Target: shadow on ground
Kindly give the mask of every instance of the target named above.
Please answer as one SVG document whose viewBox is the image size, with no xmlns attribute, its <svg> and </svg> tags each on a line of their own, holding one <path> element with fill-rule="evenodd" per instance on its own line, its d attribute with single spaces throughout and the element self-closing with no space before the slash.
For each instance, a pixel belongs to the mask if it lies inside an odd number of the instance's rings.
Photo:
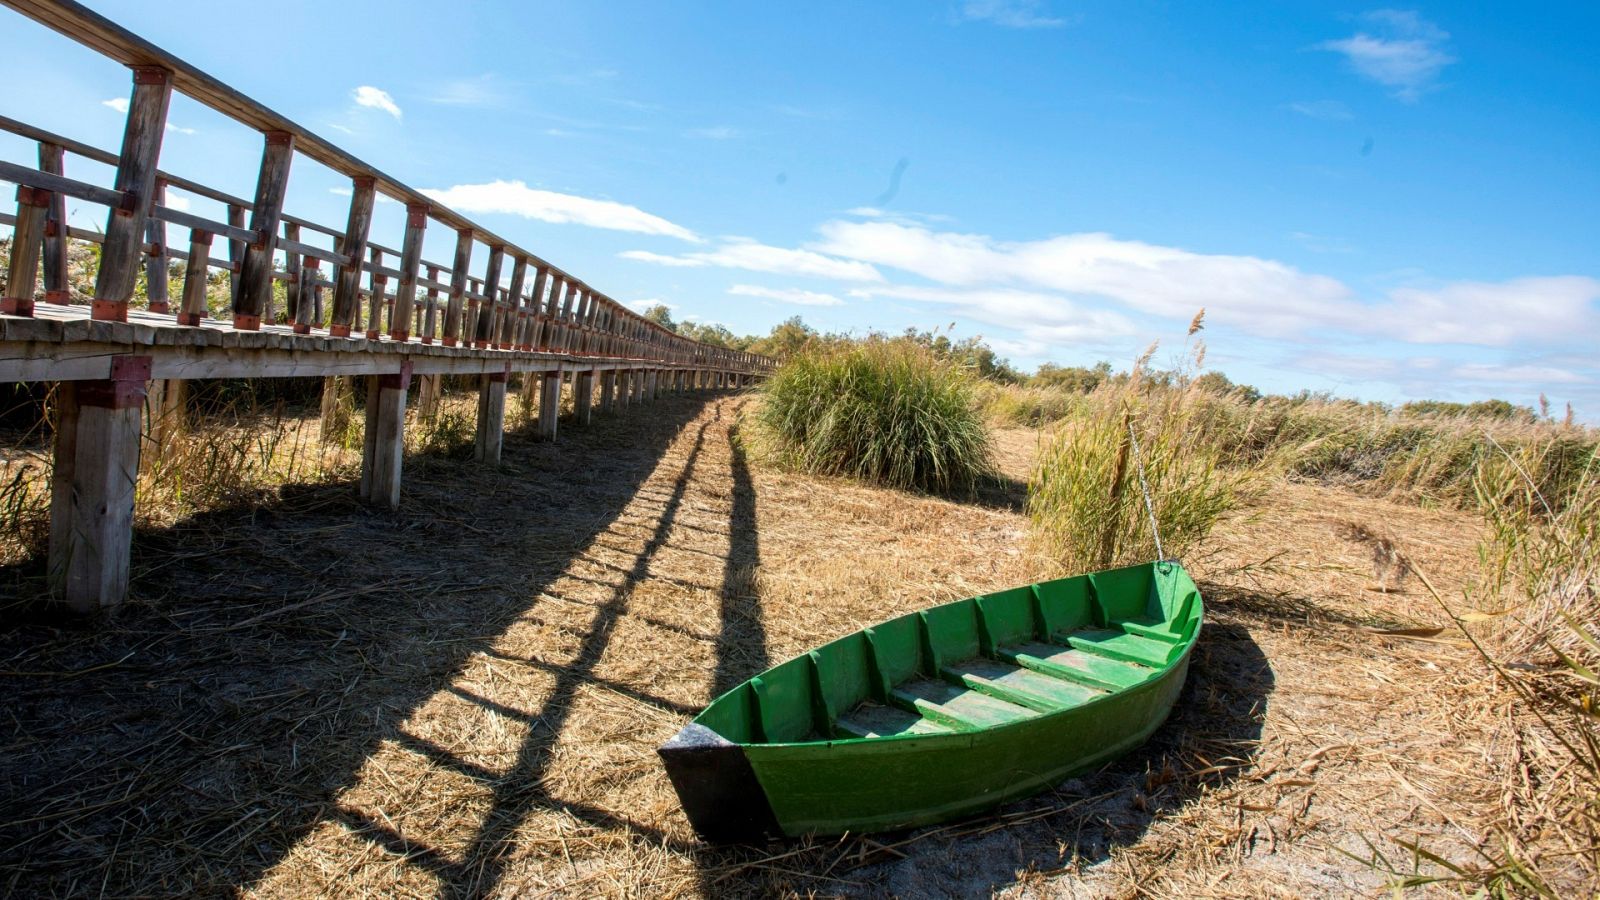
<svg viewBox="0 0 1600 900">
<path fill-rule="evenodd" d="M 817 893 L 875 897 L 986 896 L 1026 878 L 1077 870 L 1106 860 L 1114 848 L 1136 843 L 1153 823 L 1176 812 L 1204 789 L 1215 789 L 1251 772 L 1275 679 L 1268 661 L 1242 624 L 1212 617 L 1195 648 L 1186 685 L 1168 722 L 1141 748 L 1094 773 L 1064 782 L 1052 791 L 1003 806 L 994 813 L 942 827 L 856 838 L 799 841 L 762 848 L 698 850 L 704 892 L 712 896 L 752 896 Z"/>
<path fill-rule="evenodd" d="M 493 776 L 493 809 L 458 861 L 408 842 L 380 822 L 352 821 L 333 802 L 384 741 L 407 741 L 397 726 L 532 607 L 538 594 L 619 515 L 674 441 L 694 427 L 705 401 L 681 397 L 597 419 L 591 428 L 566 428 L 555 445 L 511 435 L 499 469 L 424 457 L 407 459 L 403 507 L 392 514 L 360 506 L 349 483 L 284 488 L 274 504 L 222 509 L 135 536 L 132 599 L 116 616 L 96 623 L 59 623 L 13 616 L 0 632 L 0 689 L 6 692 L 6 736 L 0 763 L 0 892 L 16 895 L 226 894 L 252 885 L 316 823 L 329 819 L 437 874 L 450 894 L 477 895 L 493 890 L 502 873 L 503 841 L 531 811 L 556 806 L 597 827 L 626 826 L 647 841 L 672 844 L 659 828 L 549 797 L 538 783 L 575 691 L 590 679 L 633 584 L 646 577 L 651 557 L 665 540 L 707 434 L 703 416 L 688 457 L 636 563 L 597 614 L 575 664 L 563 667 L 508 776 Z M 735 465 L 734 542 L 724 575 L 720 678 L 738 679 L 767 666 L 765 636 L 748 585 L 757 552 L 752 492 L 741 456 Z M 0 604 L 17 609 L 39 585 L 39 561 L 0 570 Z"/>
</svg>

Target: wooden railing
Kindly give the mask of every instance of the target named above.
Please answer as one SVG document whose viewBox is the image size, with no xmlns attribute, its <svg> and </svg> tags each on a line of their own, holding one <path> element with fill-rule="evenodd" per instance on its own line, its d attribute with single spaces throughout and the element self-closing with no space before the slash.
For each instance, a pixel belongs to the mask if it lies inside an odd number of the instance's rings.
<svg viewBox="0 0 1600 900">
<path fill-rule="evenodd" d="M 771 370 L 766 357 L 686 339 L 625 307 L 578 277 L 468 219 L 77 3 L 60 0 L 0 0 L 6 6 L 130 67 L 132 83 L 121 150 L 117 154 L 0 115 L 0 129 L 38 143 L 37 166 L 0 161 L 0 180 L 18 185 L 16 214 L 0 213 L 14 232 L 5 293 L 0 299 L 0 381 L 61 381 L 50 551 L 50 578 L 55 593 L 80 610 L 116 604 L 125 592 L 140 414 L 152 381 L 180 391 L 183 378 L 365 375 L 370 382 L 361 494 L 373 502 L 398 505 L 407 391 L 412 375 L 480 374 L 478 458 L 498 461 L 507 377 L 517 371 L 538 378 L 540 432 L 553 439 L 562 386 L 570 378 L 581 421 L 587 421 L 597 385 L 604 406 L 614 397 L 642 399 L 664 389 L 739 386 Z M 175 90 L 260 133 L 263 143 L 254 199 L 239 198 L 159 168 L 169 100 Z M 350 179 L 350 207 L 342 229 L 290 215 L 283 209 L 293 162 L 298 155 L 316 161 Z M 68 250 L 72 238 L 101 245 L 93 292 L 82 303 L 69 286 Z M 372 239 L 373 209 L 379 194 L 405 205 L 406 214 L 397 249 Z M 453 230 L 456 250 L 449 265 L 422 259 L 423 237 L 431 224 Z M 177 189 L 223 205 L 226 223 L 170 206 L 167 190 Z M 72 228 L 65 213 L 68 198 L 107 209 L 105 231 Z M 115 167 L 111 186 L 88 183 L 69 175 L 69 156 Z M 207 297 L 212 270 L 228 272 L 228 310 L 214 318 Z M 184 262 L 178 298 L 168 296 L 172 262 Z M 285 283 L 285 309 L 274 309 L 274 281 Z M 477 246 L 488 249 L 482 270 L 472 271 Z M 143 303 L 135 298 L 140 269 L 146 273 Z"/>
</svg>

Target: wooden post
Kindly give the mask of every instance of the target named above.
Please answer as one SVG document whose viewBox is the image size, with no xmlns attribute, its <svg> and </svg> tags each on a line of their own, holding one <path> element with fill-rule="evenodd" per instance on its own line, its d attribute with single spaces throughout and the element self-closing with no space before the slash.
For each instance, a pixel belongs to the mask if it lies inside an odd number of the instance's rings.
<svg viewBox="0 0 1600 900">
<path fill-rule="evenodd" d="M 187 431 L 186 408 L 187 381 L 175 379 L 162 379 L 149 382 L 147 398 L 148 431 L 153 445 L 164 446 Z"/>
<path fill-rule="evenodd" d="M 417 376 L 419 391 L 418 411 L 420 418 L 427 420 L 436 419 L 439 413 L 442 401 L 442 376 L 437 374 Z"/>
<path fill-rule="evenodd" d="M 396 295 L 390 317 L 390 339 L 403 343 L 409 341 L 411 322 L 414 308 L 420 258 L 429 209 L 428 204 L 407 204 L 407 224 L 402 244 L 400 266 L 401 276 L 396 288 Z"/>
<path fill-rule="evenodd" d="M 368 318 L 365 334 L 366 340 L 375 341 L 380 340 L 383 319 L 382 314 L 386 300 L 387 276 L 374 272 L 370 278 Z M 370 250 L 371 261 L 374 266 L 381 265 L 384 252 L 375 247 Z"/>
<path fill-rule="evenodd" d="M 617 373 L 613 370 L 607 370 L 601 373 L 601 380 L 600 405 L 602 412 L 609 414 L 615 411 L 616 377 Z"/>
<path fill-rule="evenodd" d="M 496 298 L 500 289 L 499 284 L 505 253 L 503 245 L 493 245 L 490 249 L 482 291 L 485 299 L 477 304 L 475 320 L 473 324 L 472 346 L 478 349 L 488 348 L 493 338 L 493 325 L 495 317 Z"/>
<path fill-rule="evenodd" d="M 17 189 L 17 214 L 7 272 L 6 296 L 0 297 L 0 313 L 31 317 L 34 313 L 34 297 L 41 254 L 44 248 L 46 227 L 51 195 L 47 192 L 20 185 Z"/>
<path fill-rule="evenodd" d="M 348 338 L 357 319 L 360 301 L 360 286 L 375 195 L 375 179 L 369 176 L 357 176 L 352 179 L 352 195 L 347 224 L 340 250 L 349 262 L 340 267 L 334 295 L 332 319 L 329 330 L 331 336 Z"/>
<path fill-rule="evenodd" d="M 574 389 L 576 420 L 578 425 L 589 425 L 592 421 L 592 410 L 594 389 L 598 376 L 598 371 L 594 370 L 574 372 Z"/>
<path fill-rule="evenodd" d="M 629 380 L 630 374 L 629 370 L 615 370 L 616 398 L 616 409 L 624 410 L 630 405 L 631 387 Z"/>
<path fill-rule="evenodd" d="M 362 472 L 359 489 L 361 498 L 375 505 L 395 508 L 399 506 L 404 444 L 404 428 L 406 399 L 413 366 L 408 359 L 397 374 L 369 376 Z"/>
<path fill-rule="evenodd" d="M 298 334 L 309 334 L 312 330 L 314 301 L 314 282 L 318 279 L 320 260 L 311 257 L 300 264 L 298 275 L 289 284 L 290 296 L 296 298 L 294 305 L 293 331 Z"/>
<path fill-rule="evenodd" d="M 59 404 L 52 492 L 48 579 L 51 595 L 78 612 L 91 612 L 122 603 L 127 590 L 135 490 L 139 459 L 141 414 L 151 368 L 150 357 L 113 356 L 110 380 L 63 383 L 58 390 Z"/>
<path fill-rule="evenodd" d="M 170 309 L 168 278 L 168 264 L 169 256 L 166 251 L 166 228 L 164 222 L 152 215 L 146 221 L 146 241 L 149 246 L 146 259 L 146 271 L 148 310 L 153 313 L 168 313 Z M 165 206 L 166 181 L 158 176 L 154 184 L 152 204 Z"/>
<path fill-rule="evenodd" d="M 479 397 L 475 451 L 475 460 L 497 465 L 501 458 L 504 428 L 506 395 L 509 378 L 509 362 L 505 372 L 483 374 Z"/>
<path fill-rule="evenodd" d="M 293 155 L 293 136 L 286 132 L 268 132 L 264 135 L 265 143 L 249 227 L 256 237 L 244 250 L 233 308 L 233 322 L 235 330 L 248 331 L 260 330 L 263 316 L 269 309 L 273 288 L 272 280 L 275 238 L 277 233 Z"/>
<path fill-rule="evenodd" d="M 208 315 L 207 295 L 209 268 L 208 261 L 212 238 L 211 233 L 198 229 L 191 229 L 189 248 L 189 257 L 186 263 L 180 310 L 176 318 L 179 325 L 196 326 Z"/>
<path fill-rule="evenodd" d="M 348 376 L 326 376 L 323 380 L 320 408 L 320 429 L 319 438 L 323 444 L 337 444 L 343 442 L 349 421 L 350 409 L 346 402 L 353 395 L 353 380 Z"/>
<path fill-rule="evenodd" d="M 555 440 L 557 436 L 557 421 L 559 413 L 561 389 L 563 373 L 559 369 L 544 373 L 538 421 L 538 436 L 545 440 Z"/>
<path fill-rule="evenodd" d="M 51 192 L 47 214 L 43 250 L 43 278 L 45 290 L 44 302 L 59 305 L 70 303 L 67 227 L 66 221 L 65 195 Z M 40 143 L 38 147 L 40 170 L 51 174 L 64 175 L 64 148 L 58 144 Z"/>
<path fill-rule="evenodd" d="M 633 389 L 633 394 L 632 401 L 636 404 L 641 404 L 645 401 L 647 374 L 644 370 L 634 370 L 632 373 L 631 382 Z"/>
<path fill-rule="evenodd" d="M 143 249 L 145 221 L 150 213 L 159 155 L 171 93 L 170 73 L 160 67 L 137 66 L 132 69 L 134 83 L 114 187 L 126 194 L 124 204 L 109 213 L 90 316 L 98 320 L 126 321 L 128 305 L 134 290 L 139 259 Z"/>
<path fill-rule="evenodd" d="M 503 350 L 513 350 L 516 345 L 516 330 L 524 309 L 523 298 L 529 259 L 520 253 L 515 257 L 508 295 L 508 302 L 499 321 L 495 339 L 495 348 Z"/>
<path fill-rule="evenodd" d="M 301 254 L 286 249 L 284 270 L 287 276 L 285 293 L 286 299 L 286 320 L 295 324 L 298 320 L 300 287 L 301 281 Z M 300 226 L 292 222 L 284 221 L 282 225 L 283 235 L 286 240 L 300 241 Z M 269 302 L 267 318 L 269 322 L 275 321 Z"/>
<path fill-rule="evenodd" d="M 456 346 L 461 336 L 464 295 L 466 290 L 474 238 L 472 229 L 459 229 L 453 264 L 442 342 L 445 346 Z"/>
</svg>

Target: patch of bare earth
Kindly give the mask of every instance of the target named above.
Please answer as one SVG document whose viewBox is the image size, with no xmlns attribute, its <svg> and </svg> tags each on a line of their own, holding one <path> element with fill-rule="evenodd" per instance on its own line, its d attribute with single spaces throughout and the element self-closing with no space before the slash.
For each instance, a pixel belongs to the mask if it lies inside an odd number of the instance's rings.
<svg viewBox="0 0 1600 900">
<path fill-rule="evenodd" d="M 746 398 L 672 399 L 568 429 L 554 445 L 511 436 L 500 469 L 423 457 L 409 459 L 404 507 L 393 515 L 361 508 L 347 483 L 286 490 L 276 503 L 213 512 L 137 536 L 135 603 L 102 629 L 15 622 L 0 634 L 0 688 L 7 694 L 0 786 L 0 890 L 25 895 L 223 893 L 275 896 L 901 895 L 1122 896 L 1372 894 L 1384 880 L 1351 856 L 1399 837 L 1452 856 L 1484 838 L 1476 824 L 1498 801 L 1508 732 L 1470 657 L 1444 635 L 1410 631 L 1442 617 L 1384 546 L 1414 560 L 1449 596 L 1471 573 L 1475 520 L 1306 485 L 1286 485 L 1217 532 L 1205 557 L 1189 561 L 1208 598 L 1209 616 L 1178 711 L 1146 747 L 1096 773 L 967 823 L 900 834 L 713 850 L 695 841 L 653 751 L 719 690 L 820 643 L 908 609 L 1030 581 L 1049 571 L 1029 552 L 1020 491 L 1038 437 L 1022 430 L 999 435 L 1000 461 L 1013 483 L 966 503 L 783 473 L 751 461 L 738 430 Z"/>
</svg>

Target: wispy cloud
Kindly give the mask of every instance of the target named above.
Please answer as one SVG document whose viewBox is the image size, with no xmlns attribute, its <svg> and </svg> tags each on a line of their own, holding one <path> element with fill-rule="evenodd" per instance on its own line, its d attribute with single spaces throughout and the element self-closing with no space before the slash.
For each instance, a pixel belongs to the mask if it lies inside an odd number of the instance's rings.
<svg viewBox="0 0 1600 900">
<path fill-rule="evenodd" d="M 359 106 L 376 109 L 388 114 L 397 120 L 402 119 L 402 111 L 388 92 L 370 85 L 363 85 L 355 88 L 351 93 L 352 100 Z"/>
<path fill-rule="evenodd" d="M 1360 18 L 1368 27 L 1346 38 L 1321 42 L 1316 48 L 1341 53 L 1355 72 L 1363 77 L 1389 88 L 1395 98 L 1414 103 L 1422 94 L 1435 87 L 1440 71 L 1457 60 L 1444 49 L 1450 35 L 1413 11 L 1385 9 L 1367 12 Z"/>
<path fill-rule="evenodd" d="M 718 267 L 850 282 L 875 282 L 883 280 L 881 274 L 867 262 L 837 258 L 809 250 L 776 247 L 745 239 L 726 239 L 716 250 L 671 256 L 642 251 L 626 251 L 620 254 L 621 258 L 669 266 L 686 267 Z"/>
<path fill-rule="evenodd" d="M 128 98 L 119 97 L 101 101 L 102 105 L 124 114 L 128 113 L 130 106 L 130 102 Z"/>
<path fill-rule="evenodd" d="M 627 204 L 531 188 L 521 181 L 497 180 L 489 183 L 456 185 L 445 189 L 424 189 L 422 193 L 461 212 L 510 214 L 552 223 L 570 223 L 605 229 L 670 237 L 693 242 L 701 240 L 693 231 Z"/>
<path fill-rule="evenodd" d="M 743 284 L 735 284 L 728 289 L 730 295 L 764 298 L 792 304 L 823 307 L 843 305 L 845 301 L 835 295 L 799 289 L 778 289 L 755 285 Z"/>
<path fill-rule="evenodd" d="M 1202 253 L 1093 233 L 1063 235 L 1035 241 L 1003 242 L 981 235 L 939 231 L 897 223 L 833 221 L 821 225 L 822 240 L 810 249 L 830 256 L 901 270 L 947 287 L 965 290 L 1043 290 L 1065 303 L 1071 298 L 1100 298 L 1141 313 L 1180 320 L 1205 306 L 1210 321 L 1230 324 L 1247 333 L 1276 338 L 1301 338 L 1328 330 L 1418 344 L 1452 344 L 1486 346 L 1564 346 L 1582 335 L 1600 334 L 1600 280 L 1584 276 L 1533 276 L 1497 282 L 1454 282 L 1436 286 L 1409 286 L 1392 289 L 1376 302 L 1363 299 L 1341 281 L 1260 257 Z M 1008 324 L 1025 329 L 1031 319 L 1021 314 Z M 872 293 L 918 298 L 898 289 Z M 1003 308 L 1021 310 L 1014 302 Z"/>
<path fill-rule="evenodd" d="M 474 77 L 451 79 L 436 86 L 424 99 L 428 102 L 442 105 L 480 107 L 497 107 L 506 105 L 511 99 L 511 89 L 497 76 L 488 73 Z"/>
<path fill-rule="evenodd" d="M 1296 113 L 1310 118 L 1328 121 L 1348 121 L 1355 117 L 1346 104 L 1335 100 L 1317 100 L 1315 101 L 1299 101 L 1288 104 L 1288 109 Z"/>
<path fill-rule="evenodd" d="M 1324 236 L 1305 232 L 1296 231 L 1289 234 L 1290 238 L 1309 250 L 1320 253 L 1341 254 L 1355 253 L 1355 247 L 1341 238 Z"/>
<path fill-rule="evenodd" d="M 986 22 L 1004 27 L 1021 29 L 1056 28 L 1070 24 L 1067 18 L 1051 15 L 1042 0 L 958 0 L 956 12 L 958 20 Z"/>
<path fill-rule="evenodd" d="M 741 132 L 737 129 L 730 126 L 716 126 L 712 127 L 689 129 L 684 134 L 689 137 L 711 140 L 731 140 L 741 136 Z"/>
</svg>

